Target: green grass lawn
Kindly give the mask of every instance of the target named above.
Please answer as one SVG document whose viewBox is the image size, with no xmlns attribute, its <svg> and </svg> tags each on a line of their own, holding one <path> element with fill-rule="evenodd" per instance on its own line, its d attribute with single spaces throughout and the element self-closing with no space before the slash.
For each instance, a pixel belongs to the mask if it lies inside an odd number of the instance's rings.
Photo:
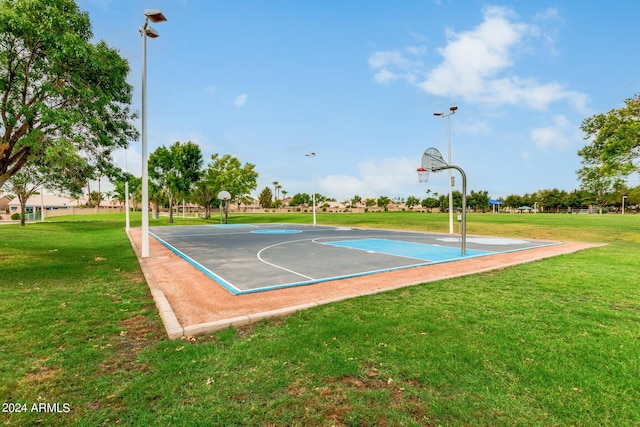
<svg viewBox="0 0 640 427">
<path fill-rule="evenodd" d="M 194 341 L 168 341 L 124 230 L 124 214 L 56 218 L 41 224 L 0 225 L 0 425 L 164 425 L 276 426 L 567 425 L 640 425 L 640 215 L 473 214 L 469 215 L 468 234 L 601 242 L 606 246 L 482 274 L 437 282 L 314 308 L 288 317 L 238 329 L 229 329 Z M 318 214 L 318 224 L 439 231 L 448 229 L 447 215 L 390 212 L 359 214 Z M 310 214 L 230 214 L 230 222 L 311 222 Z M 177 218 L 176 225 L 203 224 L 204 220 Z M 139 214 L 132 217 L 134 227 L 140 224 Z M 164 217 L 150 225 L 167 224 Z"/>
</svg>

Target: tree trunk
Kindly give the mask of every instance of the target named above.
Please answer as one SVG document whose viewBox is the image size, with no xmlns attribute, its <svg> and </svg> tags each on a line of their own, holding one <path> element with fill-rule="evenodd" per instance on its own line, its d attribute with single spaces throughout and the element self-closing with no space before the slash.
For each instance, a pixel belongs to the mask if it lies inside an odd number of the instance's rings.
<svg viewBox="0 0 640 427">
<path fill-rule="evenodd" d="M 19 198 L 21 211 L 20 220 L 20 225 L 21 227 L 25 227 L 26 223 L 25 225 L 26 203 L 26 198 L 21 197 Z"/>
</svg>

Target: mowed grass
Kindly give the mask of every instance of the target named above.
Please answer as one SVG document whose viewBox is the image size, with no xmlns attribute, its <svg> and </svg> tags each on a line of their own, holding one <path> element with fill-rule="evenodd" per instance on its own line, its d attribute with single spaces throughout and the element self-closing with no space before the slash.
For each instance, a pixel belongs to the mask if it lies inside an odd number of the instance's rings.
<svg viewBox="0 0 640 427">
<path fill-rule="evenodd" d="M 56 222 L 0 226 L 0 403 L 26 404 L 26 413 L 0 413 L 0 421 L 9 425 L 114 425 L 334 426 L 509 425 L 640 425 L 640 215 L 508 215 L 478 214 L 469 216 L 469 234 L 600 242 L 608 245 L 489 273 L 432 283 L 328 305 L 247 327 L 230 329 L 193 341 L 168 341 L 123 229 L 124 215 L 57 218 Z M 440 231 L 448 229 L 446 214 L 390 213 L 318 214 L 318 224 Z M 231 215 L 230 222 L 311 222 L 310 214 Z M 33 403 L 59 403 L 60 412 L 33 412 Z M 175 218 L 178 225 L 201 224 L 204 220 Z M 150 224 L 166 224 L 166 217 Z"/>
</svg>

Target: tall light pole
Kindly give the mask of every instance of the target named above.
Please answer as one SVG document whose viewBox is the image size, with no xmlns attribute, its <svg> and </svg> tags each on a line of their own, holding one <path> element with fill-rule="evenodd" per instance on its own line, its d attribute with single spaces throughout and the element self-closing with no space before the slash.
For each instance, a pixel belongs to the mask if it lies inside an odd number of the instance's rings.
<svg viewBox="0 0 640 427">
<path fill-rule="evenodd" d="M 159 33 L 149 26 L 149 21 L 154 22 L 163 22 L 167 20 L 165 16 L 158 9 L 147 9 L 145 12 L 145 22 L 140 28 L 143 44 L 142 75 L 142 106 L 141 113 L 142 129 L 141 133 L 142 149 L 142 234 L 141 253 L 142 257 L 149 257 L 149 216 L 148 171 L 147 139 L 146 104 L 146 43 L 147 37 L 154 38 L 159 37 Z"/>
<path fill-rule="evenodd" d="M 315 187 L 315 177 L 314 162 L 312 161 L 312 187 L 313 193 L 312 192 L 313 214 L 313 224 L 315 227 L 316 223 L 316 201 L 315 192 L 316 194 Z M 312 152 L 304 155 L 312 158 L 312 160 L 316 157 L 316 153 Z"/>
<path fill-rule="evenodd" d="M 451 141 L 450 120 L 450 116 L 454 114 L 458 108 L 457 106 L 450 106 L 450 113 L 446 114 L 442 112 L 438 112 L 434 113 L 434 116 L 442 117 L 447 118 L 448 130 L 448 157 L 447 161 L 450 166 L 451 164 Z M 453 201 L 452 196 L 453 182 L 453 178 L 451 173 L 451 169 L 448 170 L 449 182 L 449 234 L 454 234 L 453 215 Z"/>
</svg>

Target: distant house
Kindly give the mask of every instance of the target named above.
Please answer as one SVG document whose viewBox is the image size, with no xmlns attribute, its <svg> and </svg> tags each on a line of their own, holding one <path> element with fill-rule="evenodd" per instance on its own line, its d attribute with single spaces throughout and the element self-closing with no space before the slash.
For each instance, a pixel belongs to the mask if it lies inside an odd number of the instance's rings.
<svg viewBox="0 0 640 427">
<path fill-rule="evenodd" d="M 25 208 L 27 212 L 39 211 L 43 206 L 45 210 L 67 209 L 74 208 L 86 203 L 86 197 L 79 200 L 78 199 L 74 199 L 68 196 L 54 195 L 33 195 L 26 201 Z M 20 202 L 17 196 L 8 203 L 10 213 L 15 213 L 20 211 Z"/>
<path fill-rule="evenodd" d="M 8 212 L 9 208 L 9 203 L 11 199 L 6 195 L 4 194 L 0 194 L 0 212 Z"/>
</svg>

